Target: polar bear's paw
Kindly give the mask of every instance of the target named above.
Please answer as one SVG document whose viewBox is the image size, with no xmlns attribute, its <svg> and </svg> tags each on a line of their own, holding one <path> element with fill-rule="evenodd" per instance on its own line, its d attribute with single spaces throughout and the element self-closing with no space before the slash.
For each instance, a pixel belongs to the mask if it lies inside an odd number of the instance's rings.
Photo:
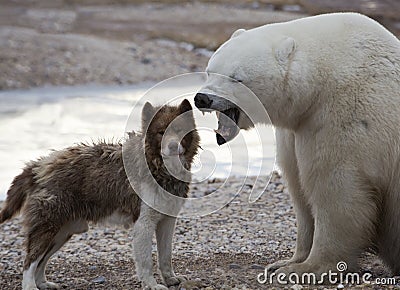
<svg viewBox="0 0 400 290">
<path fill-rule="evenodd" d="M 301 263 L 307 258 L 308 254 L 308 253 L 305 255 L 296 255 L 294 256 L 290 259 L 280 260 L 271 264 L 267 266 L 267 271 L 270 272 L 274 272 L 279 269 L 283 267 L 289 266 L 289 265 Z"/>
<path fill-rule="evenodd" d="M 291 259 L 286 259 L 288 260 L 280 260 L 271 264 L 267 266 L 267 271 L 272 273 L 281 268 L 289 265 L 293 263 Z"/>
<path fill-rule="evenodd" d="M 303 263 L 297 263 L 282 267 L 276 271 L 277 275 L 284 273 L 287 277 L 292 276 L 292 279 L 295 275 L 298 280 L 299 278 L 299 283 L 304 284 L 316 284 L 314 283 L 326 284 L 333 283 L 328 280 L 327 273 L 332 272 L 337 272 L 336 265 L 328 263 L 323 262 L 314 264 L 305 262 Z"/>
<path fill-rule="evenodd" d="M 165 277 L 165 282 L 168 286 L 179 285 L 181 283 L 186 281 L 187 279 L 186 277 L 182 276 L 174 276 L 166 278 Z"/>
</svg>

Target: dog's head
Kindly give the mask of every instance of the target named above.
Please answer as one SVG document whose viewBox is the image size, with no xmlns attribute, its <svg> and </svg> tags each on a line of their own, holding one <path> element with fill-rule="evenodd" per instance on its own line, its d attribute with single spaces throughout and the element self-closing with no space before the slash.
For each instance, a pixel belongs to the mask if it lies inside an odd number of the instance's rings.
<svg viewBox="0 0 400 290">
<path fill-rule="evenodd" d="M 145 137 L 145 150 L 147 159 L 153 161 L 168 158 L 174 158 L 179 157 L 180 160 L 190 164 L 198 149 L 200 139 L 196 127 L 191 105 L 189 101 L 185 99 L 177 106 L 171 106 L 167 105 L 159 107 L 153 107 L 148 101 L 144 106 L 142 112 L 142 131 Z"/>
</svg>

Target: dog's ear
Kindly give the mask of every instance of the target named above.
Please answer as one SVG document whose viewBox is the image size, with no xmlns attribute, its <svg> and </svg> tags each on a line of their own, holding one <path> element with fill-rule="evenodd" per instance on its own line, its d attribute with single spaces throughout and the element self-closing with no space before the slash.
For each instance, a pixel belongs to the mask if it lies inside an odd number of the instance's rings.
<svg viewBox="0 0 400 290">
<path fill-rule="evenodd" d="M 156 112 L 156 109 L 150 104 L 152 103 L 146 102 L 142 110 L 142 123 L 143 127 L 145 127 L 150 123 Z"/>
<path fill-rule="evenodd" d="M 184 99 L 181 104 L 180 104 L 178 108 L 180 113 L 182 114 L 183 113 L 190 111 L 192 111 L 192 107 L 190 103 L 187 99 Z"/>
<path fill-rule="evenodd" d="M 132 138 L 138 135 L 136 133 L 133 129 L 132 131 L 128 132 L 126 132 L 128 136 L 128 138 Z"/>
</svg>

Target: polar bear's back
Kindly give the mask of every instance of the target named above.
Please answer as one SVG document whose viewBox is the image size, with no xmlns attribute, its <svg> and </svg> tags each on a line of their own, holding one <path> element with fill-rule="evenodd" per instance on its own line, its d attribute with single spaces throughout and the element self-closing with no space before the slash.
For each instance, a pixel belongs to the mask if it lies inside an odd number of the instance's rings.
<svg viewBox="0 0 400 290">
<path fill-rule="evenodd" d="M 286 22 L 270 24 L 265 25 L 255 29 L 273 28 L 288 32 L 304 33 L 303 32 L 309 33 L 317 37 L 319 33 L 333 32 L 335 31 L 343 33 L 347 31 L 356 30 L 363 32 L 377 33 L 385 37 L 389 37 L 396 41 L 399 41 L 396 37 L 380 24 L 376 21 L 362 14 L 350 12 L 343 13 L 333 13 L 317 15 L 315 16 L 302 18 Z"/>
<path fill-rule="evenodd" d="M 309 17 L 293 20 L 288 22 L 268 24 L 248 31 L 251 33 L 261 33 L 264 35 L 270 33 L 274 35 L 277 33 L 293 37 L 297 42 L 321 46 L 325 46 L 332 42 L 336 44 L 343 43 L 342 47 L 358 41 L 369 40 L 377 41 L 378 40 L 385 41 L 390 46 L 396 47 L 399 49 L 396 53 L 400 54 L 400 41 L 390 32 L 380 24 L 374 20 L 364 15 L 357 13 L 348 12 L 344 13 L 335 13 L 325 14 Z"/>
<path fill-rule="evenodd" d="M 271 42 L 278 41 L 286 37 L 291 37 L 296 41 L 297 60 L 303 64 L 311 67 L 316 65 L 325 70 L 329 69 L 335 79 L 342 80 L 350 73 L 353 77 L 357 75 L 362 78 L 372 74 L 376 76 L 375 81 L 389 84 L 390 89 L 394 89 L 395 93 L 386 87 L 387 93 L 399 99 L 400 83 L 400 42 L 398 38 L 376 21 L 359 13 L 332 13 L 298 19 L 288 22 L 265 25 L 248 31 L 247 35 L 243 32 L 243 36 L 252 38 L 269 37 Z M 375 86 L 371 82 L 360 80 L 367 86 Z"/>
</svg>

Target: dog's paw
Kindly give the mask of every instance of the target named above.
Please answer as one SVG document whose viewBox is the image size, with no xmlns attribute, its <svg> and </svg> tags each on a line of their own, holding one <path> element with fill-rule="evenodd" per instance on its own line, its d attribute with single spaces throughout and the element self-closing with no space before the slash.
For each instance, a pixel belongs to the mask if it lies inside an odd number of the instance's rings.
<svg viewBox="0 0 400 290">
<path fill-rule="evenodd" d="M 181 283 L 186 281 L 188 279 L 184 276 L 175 276 L 171 277 L 165 278 L 165 283 L 169 286 L 179 285 Z"/>
<path fill-rule="evenodd" d="M 45 281 L 47 282 L 44 282 L 38 285 L 38 287 L 40 290 L 49 289 L 60 289 L 60 286 L 58 284 L 51 282 Z"/>
<path fill-rule="evenodd" d="M 164 285 L 160 284 L 156 284 L 156 285 L 150 287 L 150 286 L 145 287 L 144 289 L 151 290 L 169 290 L 167 289 L 169 288 Z"/>
</svg>

